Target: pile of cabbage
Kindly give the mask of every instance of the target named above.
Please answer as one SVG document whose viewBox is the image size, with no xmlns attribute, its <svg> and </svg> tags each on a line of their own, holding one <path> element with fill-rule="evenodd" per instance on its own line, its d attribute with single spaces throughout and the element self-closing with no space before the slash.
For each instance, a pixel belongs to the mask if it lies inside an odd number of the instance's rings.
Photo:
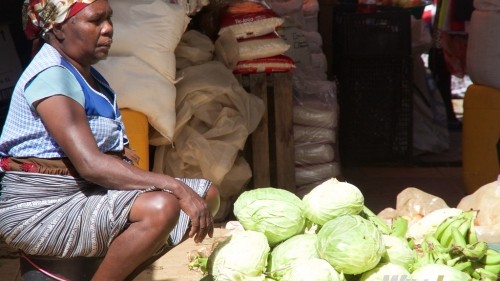
<svg viewBox="0 0 500 281">
<path fill-rule="evenodd" d="M 233 281 L 243 280 L 258 281 L 262 280 L 293 281 L 337 281 L 346 280 L 375 281 L 379 280 L 450 281 L 470 280 L 466 274 L 450 266 L 439 264 L 430 264 L 414 267 L 418 255 L 405 235 L 408 225 L 406 220 L 399 218 L 390 226 L 381 220 L 365 206 L 362 192 L 356 186 L 332 178 L 322 183 L 313 189 L 301 199 L 287 190 L 269 187 L 250 190 L 240 194 L 234 205 L 234 214 L 245 230 L 235 231 L 225 240 L 217 245 L 208 258 L 205 271 L 206 275 L 202 280 Z"/>
</svg>

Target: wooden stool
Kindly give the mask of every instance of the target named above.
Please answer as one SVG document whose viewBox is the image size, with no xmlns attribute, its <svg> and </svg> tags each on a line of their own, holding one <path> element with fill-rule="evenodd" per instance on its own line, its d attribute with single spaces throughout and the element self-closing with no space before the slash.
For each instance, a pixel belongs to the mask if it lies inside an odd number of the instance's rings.
<svg viewBox="0 0 500 281">
<path fill-rule="evenodd" d="M 246 90 L 262 99 L 265 105 L 264 115 L 256 130 L 251 134 L 249 147 L 252 172 L 252 187 L 273 187 L 286 189 L 292 192 L 296 191 L 295 180 L 295 174 L 293 130 L 293 103 L 292 82 L 291 73 L 275 73 L 271 74 L 259 73 L 246 75 L 235 75 L 240 83 Z"/>
<path fill-rule="evenodd" d="M 33 281 L 52 281 L 57 280 L 80 281 L 84 281 L 91 280 L 102 260 L 100 257 L 87 257 L 61 258 L 42 256 L 34 256 L 25 254 L 20 251 L 20 267 L 22 280 Z"/>
</svg>

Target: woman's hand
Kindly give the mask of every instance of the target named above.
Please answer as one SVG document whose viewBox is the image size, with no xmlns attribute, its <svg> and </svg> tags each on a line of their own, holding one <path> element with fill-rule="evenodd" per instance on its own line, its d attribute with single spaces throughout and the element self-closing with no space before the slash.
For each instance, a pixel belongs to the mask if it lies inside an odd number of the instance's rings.
<svg viewBox="0 0 500 281">
<path fill-rule="evenodd" d="M 180 185 L 173 194 L 178 198 L 182 210 L 188 215 L 191 221 L 191 227 L 188 234 L 190 238 L 193 238 L 196 243 L 202 242 L 208 234 L 209 237 L 213 237 L 214 228 L 212 216 L 205 200 L 194 191 L 181 181 L 178 181 Z"/>
</svg>

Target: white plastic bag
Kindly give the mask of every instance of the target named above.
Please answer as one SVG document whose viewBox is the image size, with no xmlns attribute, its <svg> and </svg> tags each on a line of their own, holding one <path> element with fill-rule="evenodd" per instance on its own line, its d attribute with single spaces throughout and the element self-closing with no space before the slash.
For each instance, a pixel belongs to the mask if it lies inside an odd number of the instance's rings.
<svg viewBox="0 0 500 281">
<path fill-rule="evenodd" d="M 471 210 L 469 209 L 479 210 L 476 220 L 476 230 L 479 240 L 492 243 L 500 243 L 500 215 L 497 208 L 500 206 L 500 180 L 487 184 L 481 187 L 473 193 L 463 198 L 456 207 L 463 210 Z"/>
</svg>

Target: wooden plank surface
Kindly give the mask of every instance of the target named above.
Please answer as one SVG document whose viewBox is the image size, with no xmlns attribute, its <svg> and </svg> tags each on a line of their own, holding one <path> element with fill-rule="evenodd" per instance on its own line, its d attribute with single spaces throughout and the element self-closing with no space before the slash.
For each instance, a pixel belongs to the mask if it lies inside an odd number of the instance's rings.
<svg viewBox="0 0 500 281">
<path fill-rule="evenodd" d="M 251 135 L 250 139 L 251 145 L 250 144 L 251 153 L 249 153 L 252 170 L 252 188 L 271 187 L 283 188 L 295 192 L 295 187 L 294 147 L 293 138 L 293 98 L 291 73 L 274 73 L 270 74 L 258 73 L 247 75 L 237 75 L 236 77 L 244 88 L 250 93 L 262 99 L 265 106 L 265 110 L 261 121 L 256 129 Z"/>
<path fill-rule="evenodd" d="M 272 76 L 273 82 L 274 116 L 274 125 L 275 129 L 273 142 L 275 145 L 275 151 L 274 160 L 276 167 L 276 187 L 283 188 L 293 192 L 296 190 L 295 181 L 295 165 L 293 133 L 293 98 L 291 73 L 277 73 Z"/>
</svg>

